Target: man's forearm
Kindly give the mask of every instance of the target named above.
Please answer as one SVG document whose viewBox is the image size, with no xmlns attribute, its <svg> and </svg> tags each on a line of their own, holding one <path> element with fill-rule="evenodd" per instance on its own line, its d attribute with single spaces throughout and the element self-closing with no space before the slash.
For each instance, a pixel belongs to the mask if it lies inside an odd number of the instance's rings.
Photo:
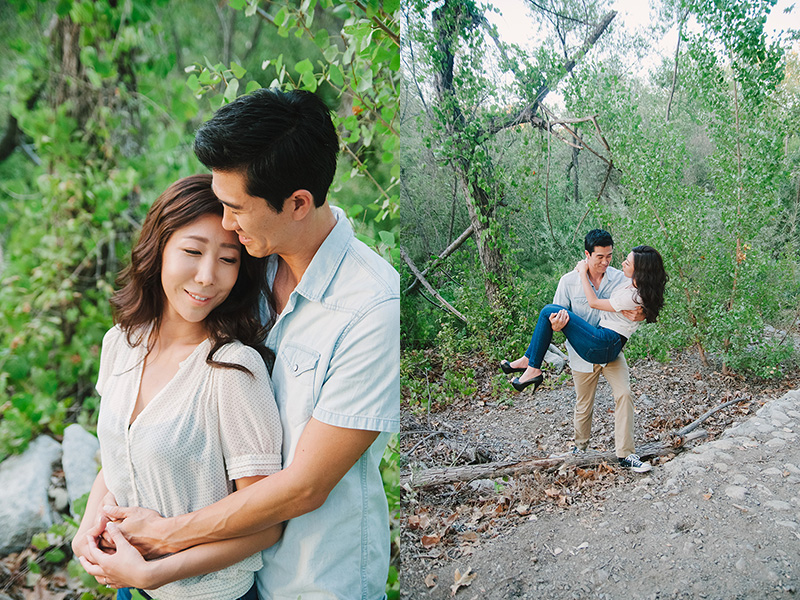
<svg viewBox="0 0 800 600">
<path fill-rule="evenodd" d="M 290 467 L 228 496 L 213 504 L 194 512 L 166 519 L 159 525 L 162 529 L 162 553 L 173 553 L 201 544 L 240 537 L 262 531 L 289 519 L 299 516 L 317 508 L 322 502 L 314 500 L 308 492 L 301 489 Z"/>
</svg>

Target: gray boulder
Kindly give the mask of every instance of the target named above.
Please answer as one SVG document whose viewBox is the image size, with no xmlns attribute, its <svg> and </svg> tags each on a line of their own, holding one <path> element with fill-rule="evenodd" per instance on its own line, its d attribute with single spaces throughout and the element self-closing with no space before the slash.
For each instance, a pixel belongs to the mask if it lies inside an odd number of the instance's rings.
<svg viewBox="0 0 800 600">
<path fill-rule="evenodd" d="M 61 445 L 50 437 L 41 436 L 32 442 L 23 454 L 9 457 L 0 464 L 0 555 L 20 551 L 29 545 L 33 534 L 48 529 L 53 523 L 48 497 L 48 493 L 54 464 L 61 458 Z"/>
<path fill-rule="evenodd" d="M 77 424 L 73 424 L 65 429 L 62 444 L 63 453 L 62 462 L 71 511 L 74 516 L 74 501 L 90 491 L 99 469 L 98 455 L 99 449 L 99 443 L 97 438 Z"/>
</svg>

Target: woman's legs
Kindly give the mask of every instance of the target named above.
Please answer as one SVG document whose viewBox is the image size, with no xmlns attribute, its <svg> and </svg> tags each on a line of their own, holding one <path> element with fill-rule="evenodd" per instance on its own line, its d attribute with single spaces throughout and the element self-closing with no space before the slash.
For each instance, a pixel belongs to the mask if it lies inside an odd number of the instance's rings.
<svg viewBox="0 0 800 600">
<path fill-rule="evenodd" d="M 619 334 L 611 330 L 594 326 L 568 309 L 569 321 L 562 330 L 572 346 L 581 357 L 594 364 L 604 364 L 614 359 L 622 348 L 622 342 Z M 541 368 L 544 356 L 552 340 L 553 329 L 550 320 L 550 316 L 566 309 L 558 305 L 550 304 L 544 307 L 540 313 L 529 346 L 524 355 L 511 363 L 512 367 L 519 368 L 526 367 L 525 371 L 519 378 L 520 384 L 528 381 L 542 373 Z"/>
<path fill-rule="evenodd" d="M 515 368 L 526 368 L 525 372 L 519 377 L 519 382 L 524 383 L 538 376 L 542 373 L 541 366 L 545 354 L 552 340 L 553 330 L 549 319 L 550 315 L 557 313 L 564 308 L 553 304 L 548 304 L 541 311 L 528 348 L 523 356 L 511 363 L 511 366 Z"/>
</svg>

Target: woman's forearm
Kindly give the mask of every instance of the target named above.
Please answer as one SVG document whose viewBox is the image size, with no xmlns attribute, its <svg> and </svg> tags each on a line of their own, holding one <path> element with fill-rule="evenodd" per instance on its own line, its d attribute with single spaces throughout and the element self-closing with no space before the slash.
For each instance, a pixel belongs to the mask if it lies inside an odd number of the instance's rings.
<svg viewBox="0 0 800 600">
<path fill-rule="evenodd" d="M 591 308 L 609 312 L 616 312 L 614 308 L 611 305 L 610 301 L 606 299 L 599 299 L 596 294 L 588 278 L 588 274 L 585 272 L 581 272 L 580 275 L 584 293 Z"/>
<path fill-rule="evenodd" d="M 83 554 L 84 538 L 88 531 L 97 525 L 98 521 L 99 509 L 101 502 L 108 492 L 108 489 L 105 483 L 102 468 L 98 473 L 92 486 L 87 502 L 83 517 L 72 543 L 73 552 L 78 555 Z"/>
<path fill-rule="evenodd" d="M 168 556 L 148 562 L 145 577 L 142 581 L 135 582 L 135 586 L 147 589 L 153 589 L 174 581 L 221 570 L 238 562 L 278 542 L 283 530 L 283 523 L 262 531 L 242 537 L 202 544 Z"/>
<path fill-rule="evenodd" d="M 599 307 L 595 305 L 598 303 L 598 299 L 594 290 L 588 278 L 588 275 L 586 271 L 580 273 L 581 282 L 583 287 L 584 293 L 586 297 L 590 307 L 595 308 Z"/>
</svg>

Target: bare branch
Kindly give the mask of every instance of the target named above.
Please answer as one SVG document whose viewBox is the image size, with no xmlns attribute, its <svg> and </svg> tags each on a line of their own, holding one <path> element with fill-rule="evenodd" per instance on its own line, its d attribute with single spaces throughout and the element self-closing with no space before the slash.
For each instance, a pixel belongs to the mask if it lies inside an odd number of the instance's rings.
<svg viewBox="0 0 800 600">
<path fill-rule="evenodd" d="M 445 259 L 463 244 L 474 233 L 474 229 L 471 224 L 466 230 L 435 259 L 421 274 L 421 276 L 425 276 L 439 266 L 444 259 Z M 409 293 L 415 289 L 420 281 L 418 277 L 413 283 L 406 288 L 405 293 Z"/>
<path fill-rule="evenodd" d="M 419 271 L 403 248 L 399 247 L 401 256 L 411 270 L 414 275 L 422 284 L 440 303 L 442 307 L 453 314 L 461 320 L 466 323 L 468 322 L 466 318 L 443 298 L 422 275 Z"/>
</svg>

